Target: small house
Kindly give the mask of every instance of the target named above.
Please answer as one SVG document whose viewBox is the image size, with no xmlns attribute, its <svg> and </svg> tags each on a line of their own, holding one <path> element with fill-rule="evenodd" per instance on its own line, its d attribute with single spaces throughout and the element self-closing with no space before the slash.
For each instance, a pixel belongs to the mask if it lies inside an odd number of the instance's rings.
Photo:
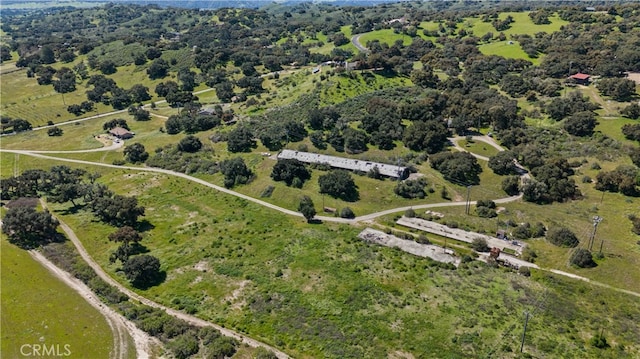
<svg viewBox="0 0 640 359">
<path fill-rule="evenodd" d="M 115 127 L 109 131 L 110 134 L 117 138 L 122 140 L 132 138 L 134 135 L 134 133 L 124 128 L 120 127 Z"/>
<path fill-rule="evenodd" d="M 589 85 L 590 81 L 590 75 L 582 73 L 576 73 L 578 74 L 571 75 L 570 78 L 580 85 Z"/>
</svg>

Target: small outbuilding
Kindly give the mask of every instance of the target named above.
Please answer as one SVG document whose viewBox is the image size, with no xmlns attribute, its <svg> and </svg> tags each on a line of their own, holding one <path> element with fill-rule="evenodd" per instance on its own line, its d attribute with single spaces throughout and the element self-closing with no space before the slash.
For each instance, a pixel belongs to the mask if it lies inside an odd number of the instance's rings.
<svg viewBox="0 0 640 359">
<path fill-rule="evenodd" d="M 109 131 L 109 133 L 117 138 L 122 140 L 132 138 L 134 135 L 134 133 L 124 128 L 120 127 L 115 127 Z"/>
<path fill-rule="evenodd" d="M 570 78 L 580 85 L 589 85 L 591 76 L 587 74 L 582 73 L 578 73 L 573 75 L 572 75 L 568 78 Z"/>
</svg>

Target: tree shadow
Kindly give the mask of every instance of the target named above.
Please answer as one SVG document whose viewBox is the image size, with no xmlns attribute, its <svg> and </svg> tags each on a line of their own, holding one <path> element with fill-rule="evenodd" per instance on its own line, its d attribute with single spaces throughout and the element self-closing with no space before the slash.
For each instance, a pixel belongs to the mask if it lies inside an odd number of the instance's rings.
<svg viewBox="0 0 640 359">
<path fill-rule="evenodd" d="M 62 209 L 55 212 L 62 214 L 60 215 L 73 215 L 78 213 L 79 211 L 84 209 L 87 205 L 85 204 L 79 204 L 81 205 L 72 206 L 65 209 Z"/>
<path fill-rule="evenodd" d="M 138 221 L 136 224 L 135 229 L 139 232 L 146 232 L 151 230 L 155 228 L 155 226 L 147 220 L 145 219 L 146 220 Z"/>
<path fill-rule="evenodd" d="M 148 278 L 143 282 L 133 282 L 132 285 L 137 288 L 141 290 L 146 290 L 150 288 L 158 285 L 162 283 L 166 280 L 167 274 L 165 270 L 158 272 L 157 274 L 152 277 Z"/>
<path fill-rule="evenodd" d="M 309 220 L 308 219 L 307 223 L 317 225 L 317 224 L 321 224 L 323 223 L 322 220 L 314 218 Z"/>
<path fill-rule="evenodd" d="M 21 237 L 17 237 L 9 236 L 8 241 L 22 249 L 29 250 L 38 248 L 42 246 L 45 246 L 51 243 L 61 243 L 67 240 L 63 234 L 57 232 L 55 233 L 51 233 L 43 236 L 39 235 L 31 235 L 31 234 Z"/>
<path fill-rule="evenodd" d="M 136 255 L 140 254 L 149 253 L 150 251 L 147 247 L 137 242 L 130 245 L 129 253 L 130 257 L 132 255 Z"/>
</svg>

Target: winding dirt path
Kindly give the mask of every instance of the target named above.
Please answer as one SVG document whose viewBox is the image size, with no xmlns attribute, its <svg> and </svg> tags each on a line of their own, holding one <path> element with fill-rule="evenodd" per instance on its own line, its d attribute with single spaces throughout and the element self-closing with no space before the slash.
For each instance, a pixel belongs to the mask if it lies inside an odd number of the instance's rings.
<svg viewBox="0 0 640 359">
<path fill-rule="evenodd" d="M 135 324 L 103 303 L 93 292 L 87 285 L 67 272 L 61 269 L 51 262 L 39 252 L 35 250 L 30 250 L 29 253 L 33 259 L 40 263 L 56 277 L 83 297 L 87 302 L 104 316 L 114 335 L 114 346 L 110 354 L 110 359 L 125 359 L 129 358 L 129 338 L 132 337 L 135 347 L 136 353 L 136 357 L 146 359 L 151 357 L 151 346 L 162 346 L 159 341 L 136 327 Z"/>
<path fill-rule="evenodd" d="M 275 353 L 278 358 L 283 359 L 291 358 L 285 353 L 269 345 L 256 340 L 234 331 L 185 313 L 169 308 L 135 293 L 110 277 L 88 253 L 79 239 L 71 228 L 59 218 L 58 219 L 61 228 L 72 242 L 85 262 L 94 270 L 99 277 L 109 284 L 113 286 L 126 295 L 146 305 L 164 310 L 168 314 L 172 316 L 183 320 L 193 325 L 201 327 L 212 327 L 220 331 L 222 335 L 233 338 L 252 347 L 263 347 Z"/>
</svg>

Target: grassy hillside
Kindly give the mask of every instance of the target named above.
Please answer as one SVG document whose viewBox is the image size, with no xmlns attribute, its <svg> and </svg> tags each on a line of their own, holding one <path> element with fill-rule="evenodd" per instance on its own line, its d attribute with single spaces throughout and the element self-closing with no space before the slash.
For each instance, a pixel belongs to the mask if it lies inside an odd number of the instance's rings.
<svg viewBox="0 0 640 359">
<path fill-rule="evenodd" d="M 58 280 L 24 251 L 7 242 L 4 236 L 0 242 L 1 249 L 2 315 L 2 357 L 20 357 L 22 353 L 31 353 L 32 347 L 24 347 L 21 353 L 21 347 L 26 344 L 59 345 L 59 353 L 67 354 L 65 345 L 69 345 L 69 358 L 107 358 L 113 347 L 113 336 L 110 328 L 103 316 L 74 291 Z"/>
</svg>

